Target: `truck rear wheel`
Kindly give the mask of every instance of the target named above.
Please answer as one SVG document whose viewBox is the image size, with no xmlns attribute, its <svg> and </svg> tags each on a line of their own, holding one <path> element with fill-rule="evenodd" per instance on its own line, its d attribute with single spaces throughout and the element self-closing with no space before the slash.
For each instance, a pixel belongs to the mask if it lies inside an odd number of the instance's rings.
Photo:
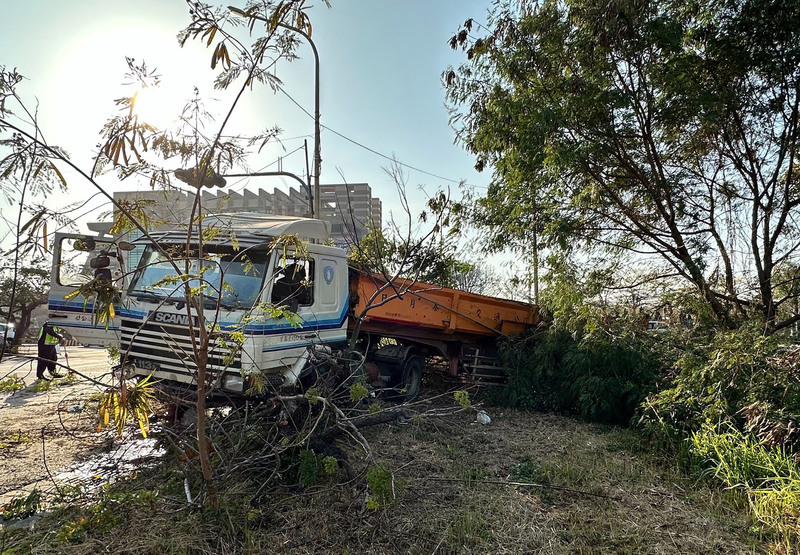
<svg viewBox="0 0 800 555">
<path fill-rule="evenodd" d="M 419 356 L 411 356 L 406 362 L 403 369 L 401 380 L 398 386 L 399 393 L 396 399 L 401 402 L 409 402 L 418 399 L 420 395 L 422 378 L 425 366 L 425 362 L 423 358 Z"/>
</svg>

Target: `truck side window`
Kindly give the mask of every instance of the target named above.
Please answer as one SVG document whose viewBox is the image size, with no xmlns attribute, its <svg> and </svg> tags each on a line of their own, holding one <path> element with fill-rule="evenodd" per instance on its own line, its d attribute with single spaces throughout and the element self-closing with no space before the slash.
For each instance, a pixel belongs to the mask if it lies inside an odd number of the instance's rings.
<svg viewBox="0 0 800 555">
<path fill-rule="evenodd" d="M 308 260 L 287 258 L 279 259 L 275 270 L 271 301 L 275 305 L 291 305 L 296 302 L 299 306 L 308 306 L 313 304 L 314 292 L 314 265 L 313 260 Z"/>
</svg>

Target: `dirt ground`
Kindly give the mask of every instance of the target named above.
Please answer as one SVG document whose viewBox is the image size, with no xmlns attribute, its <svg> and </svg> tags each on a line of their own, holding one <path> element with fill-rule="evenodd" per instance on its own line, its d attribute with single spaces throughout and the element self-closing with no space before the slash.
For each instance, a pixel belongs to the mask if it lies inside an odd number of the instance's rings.
<svg viewBox="0 0 800 555">
<path fill-rule="evenodd" d="M 25 387 L 14 392 L 0 391 L 0 507 L 13 498 L 27 495 L 34 487 L 45 492 L 55 490 L 54 479 L 67 468 L 109 448 L 115 435 L 110 431 L 97 432 L 97 394 L 102 388 L 77 375 L 50 382 L 49 387 L 42 388 L 36 383 L 34 362 L 23 356 L 6 356 L 0 364 L 0 381 L 16 377 L 25 383 Z M 77 371 L 98 380 L 108 382 L 110 366 L 105 350 L 74 347 L 69 347 L 67 358 L 62 356 L 60 362 L 67 363 Z"/>
<path fill-rule="evenodd" d="M 404 553 L 751 553 L 769 550 L 747 533 L 749 520 L 726 499 L 726 494 L 693 481 L 636 447 L 636 435 L 629 430 L 591 425 L 571 418 L 486 407 L 492 422 L 482 426 L 474 408 L 459 410 L 450 392 L 431 403 L 422 400 L 417 417 L 364 430 L 376 458 L 391 471 L 397 486 L 396 498 L 386 510 L 366 511 L 363 492 L 346 485 L 334 486 L 326 495 L 298 496 L 295 504 L 282 504 L 260 536 L 260 552 L 310 553 L 321 552 Z M 101 453 L 119 447 L 114 431 L 97 432 L 97 394 L 100 388 L 81 379 L 62 381 L 46 391 L 35 391 L 33 366 L 20 357 L 0 362 L 0 381 L 13 373 L 26 382 L 26 387 L 13 393 L 0 393 L 0 506 L 36 488 L 50 494 L 82 477 L 68 470 L 83 461 L 102 459 Z M 111 380 L 104 350 L 71 348 L 71 366 L 100 380 Z M 104 477 L 91 471 L 81 478 L 101 482 Z M 112 537 L 97 540 L 113 545 Z"/>
</svg>

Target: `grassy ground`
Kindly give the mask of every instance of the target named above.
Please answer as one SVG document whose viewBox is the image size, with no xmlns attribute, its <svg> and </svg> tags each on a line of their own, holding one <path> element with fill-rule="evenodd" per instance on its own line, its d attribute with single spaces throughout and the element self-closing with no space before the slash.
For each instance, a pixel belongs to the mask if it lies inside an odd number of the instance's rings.
<svg viewBox="0 0 800 555">
<path fill-rule="evenodd" d="M 429 418 L 370 431 L 369 438 L 377 454 L 394 476 L 396 499 L 387 506 L 374 511 L 364 510 L 358 497 L 344 497 L 332 512 L 323 498 L 310 497 L 287 513 L 276 515 L 284 529 L 268 543 L 269 548 L 309 554 L 320 548 L 327 552 L 408 553 L 743 553 L 755 551 L 746 538 L 747 522 L 732 508 L 726 495 L 687 483 L 676 473 L 646 460 L 645 453 L 633 454 L 639 448 L 635 436 L 624 430 L 597 427 L 557 416 L 527 414 L 508 410 L 494 413 L 492 423 L 486 427 L 473 422 L 471 413 L 438 419 Z M 323 526 L 312 516 L 322 511 L 328 514 Z"/>
<path fill-rule="evenodd" d="M 121 485 L 108 489 L 100 505 L 77 504 L 64 497 L 62 508 L 39 521 L 34 532 L 3 530 L 0 548 L 9 553 L 313 553 L 745 553 L 766 551 L 770 543 L 748 534 L 749 524 L 730 495 L 687 480 L 666 462 L 657 460 L 643 448 L 632 431 L 586 424 L 574 419 L 487 407 L 493 421 L 488 426 L 476 423 L 474 409 L 458 410 L 454 402 L 420 406 L 437 412 L 363 430 L 379 466 L 369 474 L 358 447 L 341 440 L 355 474 L 350 480 L 342 469 L 321 477 L 316 485 L 305 488 L 283 485 L 256 496 L 253 488 L 273 474 L 269 463 L 249 472 L 250 484 L 234 479 L 219 479 L 221 504 L 218 511 L 200 510 L 185 503 L 184 476 L 196 476 L 192 461 L 177 457 L 170 466 L 140 471 Z"/>
</svg>

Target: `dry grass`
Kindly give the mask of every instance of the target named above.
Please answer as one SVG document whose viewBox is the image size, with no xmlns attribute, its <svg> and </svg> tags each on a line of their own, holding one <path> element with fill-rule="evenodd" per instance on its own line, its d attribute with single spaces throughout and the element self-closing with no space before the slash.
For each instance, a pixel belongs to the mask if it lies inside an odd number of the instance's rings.
<svg viewBox="0 0 800 555">
<path fill-rule="evenodd" d="M 476 423 L 474 410 L 443 417 L 415 417 L 408 421 L 364 429 L 376 457 L 391 474 L 390 491 L 395 496 L 376 510 L 366 507 L 370 492 L 362 460 L 355 446 L 346 447 L 357 478 L 348 482 L 342 470 L 309 489 L 274 488 L 266 498 L 248 503 L 251 492 L 227 483 L 219 512 L 193 510 L 181 503 L 183 473 L 165 469 L 129 482 L 129 488 L 144 488 L 149 494 L 109 503 L 113 510 L 94 512 L 96 523 L 84 521 L 85 530 L 73 537 L 75 544 L 64 539 L 65 527 L 91 517 L 86 511 L 63 512 L 42 522 L 41 531 L 50 526 L 51 534 L 4 538 L 6 548 L 14 544 L 37 553 L 93 553 L 99 550 L 123 553 L 364 553 L 368 554 L 545 553 L 751 553 L 765 550 L 747 535 L 749 523 L 727 495 L 688 482 L 668 466 L 648 459 L 631 431 L 590 425 L 569 418 L 489 408 L 493 421 L 487 427 Z M 543 487 L 519 485 L 533 482 Z"/>
<path fill-rule="evenodd" d="M 408 485 L 398 493 L 397 507 L 361 515 L 361 534 L 332 534 L 340 539 L 336 547 L 353 552 L 382 553 L 548 553 L 568 552 L 695 553 L 745 553 L 753 550 L 745 541 L 746 519 L 711 499 L 709 490 L 689 490 L 679 477 L 644 461 L 622 446 L 636 444 L 630 433 L 615 429 L 594 427 L 574 420 L 505 410 L 495 414 L 489 427 L 474 423 L 472 415 L 462 414 L 446 419 L 420 419 L 409 424 L 372 430 L 369 438 L 380 459 L 391 461 L 397 480 Z M 353 532 L 353 526 L 345 522 L 316 536 L 319 542 L 340 527 Z M 508 481 L 542 484 L 549 487 L 507 486 Z M 297 544 L 296 552 L 313 552 L 314 540 L 307 551 Z M 301 537 L 313 536 L 316 522 Z M 277 539 L 291 542 L 291 533 Z"/>
</svg>

